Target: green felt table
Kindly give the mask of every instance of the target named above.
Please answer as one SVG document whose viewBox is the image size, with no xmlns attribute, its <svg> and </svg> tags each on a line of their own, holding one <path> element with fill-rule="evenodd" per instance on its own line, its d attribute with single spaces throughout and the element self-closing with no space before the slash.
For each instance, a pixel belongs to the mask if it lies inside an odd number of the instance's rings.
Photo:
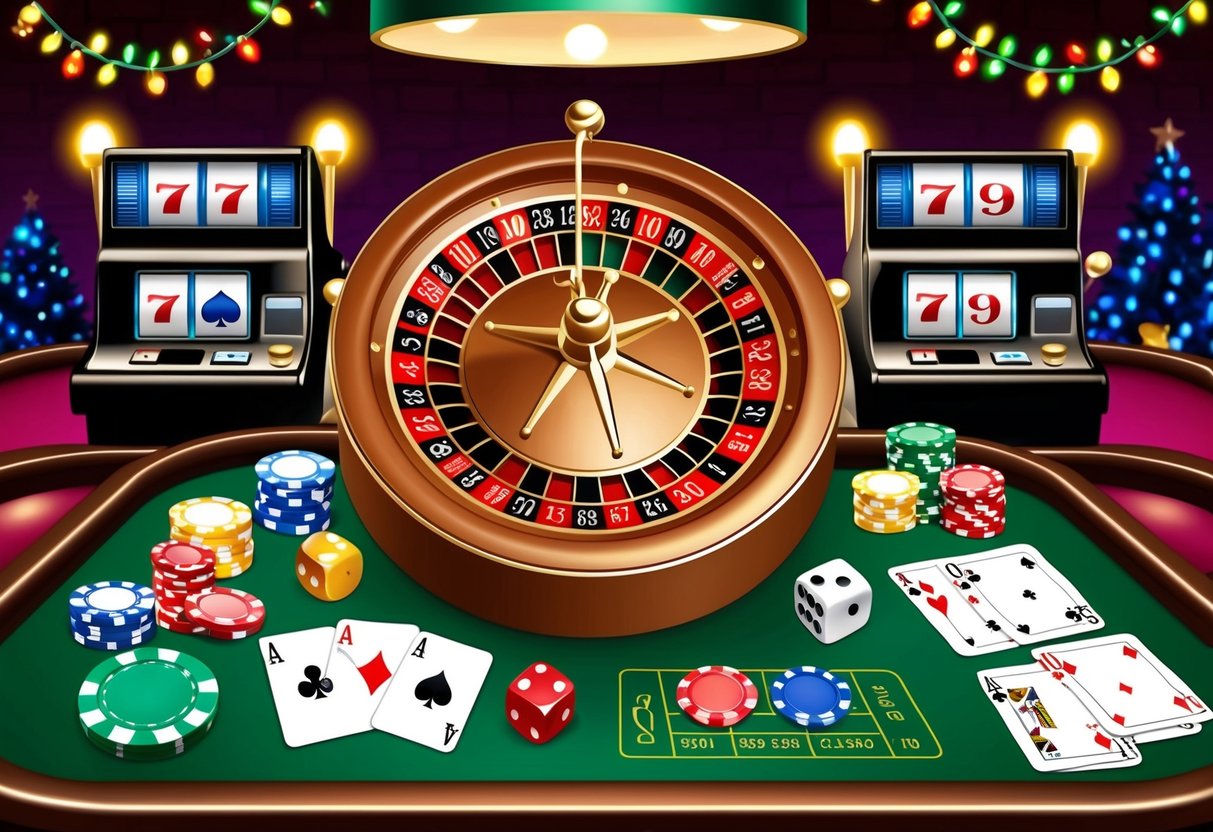
<svg viewBox="0 0 1213 832">
<path fill-rule="evenodd" d="M 255 564 L 248 573 L 220 583 L 254 593 L 266 603 L 265 635 L 335 624 L 342 618 L 407 622 L 492 652 L 493 664 L 457 750 L 445 755 L 377 731 L 294 750 L 284 745 L 256 638 L 229 642 L 159 631 L 151 645 L 184 651 L 207 663 L 220 681 L 220 707 L 211 734 L 184 755 L 156 763 L 112 759 L 87 742 L 77 721 L 76 692 L 86 673 L 107 655 L 74 643 L 65 620 L 70 589 L 87 582 L 118 579 L 150 583 L 149 547 L 168 536 L 168 507 L 185 498 L 219 494 L 251 502 L 257 480 L 251 464 L 264 452 L 291 446 L 336 453 L 331 430 L 253 433 L 207 441 L 160 454 L 119 473 L 4 575 L 0 591 L 0 669 L 0 806 L 11 817 L 82 829 L 141 805 L 151 815 L 179 813 L 186 824 L 212 812 L 252 809 L 285 815 L 357 806 L 368 812 L 569 809 L 601 803 L 606 809 L 703 808 L 721 800 L 732 806 L 840 813 L 871 811 L 898 801 L 936 810 L 959 808 L 1006 818 L 1022 812 L 1109 811 L 1149 797 L 1169 819 L 1212 816 L 1213 731 L 1142 747 L 1142 764 L 1118 770 L 1044 774 L 1032 770 L 982 693 L 978 670 L 1032 662 L 1029 646 L 967 659 L 953 652 L 887 577 L 890 566 L 934 556 L 965 554 L 1014 543 L 1032 544 L 1073 581 L 1107 622 L 1101 634 L 1133 632 L 1205 697 L 1213 698 L 1210 601 L 1182 564 L 1073 472 L 1023 453 L 964 440 L 961 460 L 993 463 L 1009 475 L 1007 532 L 992 541 L 966 540 L 929 525 L 901 535 L 868 534 L 851 523 L 851 476 L 879 461 L 878 437 L 844 436 L 824 504 L 807 535 L 782 565 L 754 591 L 710 616 L 672 629 L 625 638 L 577 639 L 535 635 L 491 624 L 428 594 L 390 561 L 369 537 L 337 479 L 331 528 L 360 546 L 365 558 L 365 577 L 351 597 L 329 604 L 309 596 L 295 580 L 294 556 L 301 539 L 255 528 Z M 797 621 L 792 604 L 793 581 L 805 569 L 838 556 L 847 559 L 872 584 L 872 619 L 859 632 L 823 646 Z M 514 676 L 536 659 L 555 665 L 577 685 L 577 716 L 554 742 L 537 747 L 516 734 L 504 717 L 504 691 Z M 723 663 L 750 672 L 761 691 L 757 712 L 731 730 L 701 728 L 678 710 L 673 689 L 688 668 Z M 767 686 L 784 668 L 807 664 L 833 669 L 853 684 L 852 714 L 834 727 L 805 731 L 773 712 Z M 743 794 L 714 785 L 721 781 L 752 786 Z M 59 814 L 65 801 L 85 814 Z"/>
</svg>

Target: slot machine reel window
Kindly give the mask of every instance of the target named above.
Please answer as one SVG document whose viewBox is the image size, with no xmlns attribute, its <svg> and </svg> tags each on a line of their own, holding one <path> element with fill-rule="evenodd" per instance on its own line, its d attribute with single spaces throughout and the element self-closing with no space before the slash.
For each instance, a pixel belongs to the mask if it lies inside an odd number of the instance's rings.
<svg viewBox="0 0 1213 832">
<path fill-rule="evenodd" d="M 922 228 L 1059 228 L 1064 220 L 1061 208 L 1062 180 L 1061 166 L 1055 163 L 884 162 L 876 164 L 877 226 L 882 229 Z"/>
<path fill-rule="evenodd" d="M 166 272 L 137 272 L 135 281 L 136 295 L 135 336 L 137 340 L 166 339 L 246 340 L 250 338 L 251 279 L 248 272 L 218 272 L 167 273 Z"/>
<path fill-rule="evenodd" d="M 1016 274 L 1007 272 L 966 272 L 906 272 L 904 279 L 904 338 L 909 339 L 1014 339 L 1016 335 Z"/>
<path fill-rule="evenodd" d="M 117 228 L 179 227 L 186 228 L 297 228 L 299 223 L 296 196 L 297 171 L 293 162 L 222 161 L 120 161 L 113 164 L 113 225 Z"/>
</svg>

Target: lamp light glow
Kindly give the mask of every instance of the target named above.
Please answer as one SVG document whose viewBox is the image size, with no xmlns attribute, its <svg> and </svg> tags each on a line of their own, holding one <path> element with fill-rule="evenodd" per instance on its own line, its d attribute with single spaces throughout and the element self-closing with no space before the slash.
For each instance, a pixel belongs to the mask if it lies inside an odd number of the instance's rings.
<svg viewBox="0 0 1213 832">
<path fill-rule="evenodd" d="M 569 30 L 564 39 L 564 47 L 569 56 L 577 61 L 588 63 L 595 61 L 605 53 L 608 46 L 608 40 L 604 30 L 593 24 L 585 23 L 575 26 Z"/>
<path fill-rule="evenodd" d="M 451 34 L 457 34 L 465 32 L 472 28 L 477 22 L 477 18 L 458 18 L 436 21 L 434 25 L 441 31 Z"/>
<path fill-rule="evenodd" d="M 727 32 L 734 31 L 742 25 L 741 21 L 726 20 L 711 18 L 700 18 L 700 22 L 709 29 L 718 32 Z"/>
</svg>

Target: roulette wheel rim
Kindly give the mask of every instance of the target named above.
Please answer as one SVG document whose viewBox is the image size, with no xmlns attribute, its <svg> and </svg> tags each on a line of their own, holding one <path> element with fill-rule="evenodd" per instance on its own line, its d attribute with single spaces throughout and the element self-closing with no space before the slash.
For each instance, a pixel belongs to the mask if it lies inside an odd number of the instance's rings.
<svg viewBox="0 0 1213 832">
<path fill-rule="evenodd" d="M 563 530 L 498 518 L 464 498 L 414 446 L 400 424 L 384 374 L 400 298 L 434 247 L 458 236 L 475 216 L 495 216 L 532 199 L 568 197 L 573 174 L 568 141 L 519 146 L 477 159 L 447 173 L 412 195 L 387 217 L 356 258 L 341 293 L 330 337 L 344 478 L 360 517 L 380 546 L 417 581 L 437 595 L 482 617 L 527 630 L 570 635 L 611 635 L 647 631 L 680 623 L 716 610 L 748 591 L 779 565 L 803 535 L 822 500 L 833 459 L 833 441 L 843 389 L 844 344 L 840 321 L 819 268 L 797 237 L 761 202 L 724 178 L 688 160 L 640 146 L 595 140 L 586 150 L 584 169 L 588 198 L 635 201 L 709 227 L 751 275 L 758 273 L 780 330 L 787 412 L 774 419 L 760 465 L 746 465 L 715 504 L 666 523 L 582 538 Z"/>
</svg>

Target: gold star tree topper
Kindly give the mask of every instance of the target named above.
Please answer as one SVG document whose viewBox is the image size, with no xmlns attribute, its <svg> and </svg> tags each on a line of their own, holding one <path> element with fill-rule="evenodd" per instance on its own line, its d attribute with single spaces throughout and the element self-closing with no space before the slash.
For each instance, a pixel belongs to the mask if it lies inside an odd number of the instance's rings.
<svg viewBox="0 0 1213 832">
<path fill-rule="evenodd" d="M 1165 148 L 1169 150 L 1173 150 L 1175 141 L 1183 137 L 1187 131 L 1180 130 L 1174 126 L 1172 119 L 1168 117 L 1162 126 L 1150 128 L 1150 132 L 1155 136 L 1156 142 L 1155 152 L 1160 152 Z"/>
</svg>

